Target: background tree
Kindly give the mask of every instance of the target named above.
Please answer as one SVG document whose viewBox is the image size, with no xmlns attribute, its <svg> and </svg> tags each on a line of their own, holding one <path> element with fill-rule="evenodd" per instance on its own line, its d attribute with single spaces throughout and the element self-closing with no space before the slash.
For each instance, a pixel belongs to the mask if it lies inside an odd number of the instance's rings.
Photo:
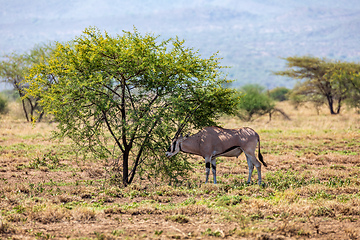
<svg viewBox="0 0 360 240">
<path fill-rule="evenodd" d="M 17 54 L 15 53 L 4 56 L 4 60 L 0 62 L 0 77 L 4 83 L 5 82 L 10 83 L 13 87 L 18 93 L 21 100 L 24 113 L 26 120 L 31 121 L 37 114 L 39 115 L 37 118 L 39 122 L 42 118 L 43 113 L 38 103 L 39 99 L 40 98 L 31 96 L 25 96 L 25 90 L 28 86 L 23 80 L 29 73 L 29 69 L 33 64 L 37 64 L 45 60 L 51 53 L 52 49 L 51 45 L 37 45 L 31 50 L 27 53 L 23 54 Z"/>
<path fill-rule="evenodd" d="M 360 63 L 348 62 L 339 62 L 334 64 L 332 68 L 329 72 L 328 77 L 337 88 L 342 89 L 347 93 L 345 101 L 351 106 L 356 108 L 360 108 Z"/>
<path fill-rule="evenodd" d="M 240 90 L 240 93 L 242 96 L 240 103 L 238 105 L 238 110 L 237 116 L 241 119 L 245 121 L 251 121 L 255 115 L 261 116 L 262 115 L 271 113 L 275 106 L 274 102 L 268 95 L 265 90 L 265 88 L 259 85 L 248 84 L 243 86 Z"/>
<path fill-rule="evenodd" d="M 47 64 L 40 63 L 33 67 L 26 83 L 30 85 L 26 96 L 39 97 L 41 105 L 47 113 L 53 114 L 58 123 L 58 136 L 71 138 L 82 150 L 91 152 L 96 157 L 102 159 L 120 159 L 119 167 L 122 171 L 122 182 L 124 186 L 132 183 L 136 174 L 151 177 L 155 175 L 164 179 L 175 180 L 184 175 L 191 167 L 183 155 L 168 159 L 164 153 L 174 133 L 190 112 L 194 114 L 186 124 L 185 130 L 216 124 L 216 119 L 223 113 L 232 114 L 239 99 L 234 90 L 222 87 L 229 82 L 221 73 L 219 59 L 214 55 L 206 59 L 201 59 L 198 53 L 184 46 L 184 42 L 176 38 L 157 42 L 157 37 L 148 34 L 143 36 L 136 30 L 113 37 L 94 28 L 90 28 L 72 42 L 57 45 L 54 54 L 48 59 Z"/>
<path fill-rule="evenodd" d="M 313 105 L 316 110 L 318 115 L 320 114 L 320 110 L 323 105 L 326 104 L 326 98 L 322 95 L 318 94 L 314 94 L 309 92 L 304 93 L 303 88 L 303 87 L 300 82 L 296 83 L 293 89 L 289 94 L 289 98 L 290 102 L 294 107 L 296 110 L 300 106 L 308 102 L 309 102 Z"/>
<path fill-rule="evenodd" d="M 303 96 L 301 97 L 296 97 L 297 100 L 308 101 L 312 102 L 318 105 L 324 102 L 328 105 L 331 114 L 336 114 L 340 113 L 343 100 L 347 99 L 350 95 L 351 88 L 349 88 L 350 85 L 346 82 L 344 78 L 335 78 L 335 73 L 344 72 L 340 70 L 348 63 L 343 63 L 339 61 L 331 61 L 309 56 L 304 56 L 300 57 L 289 57 L 284 59 L 287 60 L 287 70 L 275 72 L 275 74 L 303 80 L 296 85 L 292 93 L 293 96 Z M 349 68 L 344 71 L 348 72 Z"/>
<path fill-rule="evenodd" d="M 289 99 L 288 95 L 290 94 L 290 89 L 289 89 L 285 87 L 277 87 L 275 88 L 270 90 L 269 92 L 269 96 L 273 99 L 277 101 L 285 101 Z"/>
</svg>

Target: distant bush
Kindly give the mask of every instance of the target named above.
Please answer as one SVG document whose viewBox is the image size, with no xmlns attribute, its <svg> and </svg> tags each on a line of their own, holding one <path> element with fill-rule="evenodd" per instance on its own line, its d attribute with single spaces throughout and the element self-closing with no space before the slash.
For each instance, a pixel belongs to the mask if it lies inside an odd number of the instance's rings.
<svg viewBox="0 0 360 240">
<path fill-rule="evenodd" d="M 240 89 L 242 96 L 241 101 L 239 105 L 239 111 L 237 115 L 240 119 L 247 121 L 251 121 L 255 115 L 263 115 L 269 113 L 274 109 L 275 105 L 273 101 L 265 92 L 263 87 L 259 85 L 248 84 L 244 86 Z"/>
<path fill-rule="evenodd" d="M 15 90 L 5 90 L 1 92 L 1 93 L 4 97 L 8 99 L 9 102 L 18 101 L 20 101 L 19 93 Z"/>
<path fill-rule="evenodd" d="M 289 96 L 290 91 L 291 90 L 285 87 L 277 87 L 269 91 L 269 96 L 273 99 L 277 101 L 285 101 L 289 99 L 288 94 Z"/>
<path fill-rule="evenodd" d="M 7 104 L 8 106 L 8 101 L 6 97 L 4 97 L 1 93 L 0 96 L 0 114 L 3 114 L 7 112 L 8 111 Z"/>
</svg>

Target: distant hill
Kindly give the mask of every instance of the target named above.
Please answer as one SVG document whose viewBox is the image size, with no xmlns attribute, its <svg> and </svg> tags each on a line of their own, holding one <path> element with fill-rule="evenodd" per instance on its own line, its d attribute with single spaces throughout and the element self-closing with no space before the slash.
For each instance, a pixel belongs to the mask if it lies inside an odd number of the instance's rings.
<svg viewBox="0 0 360 240">
<path fill-rule="evenodd" d="M 66 41 L 72 39 L 88 26 L 95 26 L 112 34 L 121 34 L 123 30 L 131 31 L 134 26 L 142 33 L 150 32 L 165 38 L 178 36 L 186 41 L 187 45 L 196 49 L 205 57 L 219 51 L 219 56 L 223 58 L 222 64 L 233 67 L 226 70 L 230 78 L 235 80 L 234 87 L 249 83 L 258 83 L 270 88 L 281 86 L 293 87 L 294 82 L 278 76 L 273 76 L 271 72 L 283 69 L 285 62 L 280 58 L 295 55 L 311 55 L 349 61 L 360 61 L 360 0 L 305 0 L 301 1 L 293 0 L 251 0 L 247 1 L 227 0 L 188 0 L 180 1 L 154 0 L 116 1 L 80 0 L 66 1 L 44 0 L 29 1 L 25 0 L 0 0 L 0 54 L 9 53 L 13 51 L 22 52 L 31 48 L 37 43 L 52 41 Z"/>
</svg>

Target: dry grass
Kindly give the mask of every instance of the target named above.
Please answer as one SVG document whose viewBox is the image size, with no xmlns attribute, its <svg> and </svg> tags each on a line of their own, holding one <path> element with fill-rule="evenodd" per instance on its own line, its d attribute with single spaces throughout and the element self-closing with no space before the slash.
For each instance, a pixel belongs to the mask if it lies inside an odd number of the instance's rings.
<svg viewBox="0 0 360 240">
<path fill-rule="evenodd" d="M 56 143 L 50 140 L 50 132 L 55 129 L 55 124 L 41 123 L 33 126 L 23 121 L 18 110 L 0 119 L 0 239 L 43 239 L 47 238 L 64 239 L 186 239 L 237 238 L 254 239 L 315 238 L 320 239 L 358 239 L 360 235 L 360 116 L 353 111 L 344 109 L 342 115 L 330 116 L 325 108 L 320 110 L 319 114 L 309 106 L 295 110 L 287 103 L 277 105 L 293 119 L 289 121 L 275 115 L 269 123 L 267 115 L 249 123 L 243 123 L 238 119 L 226 118 L 221 119 L 224 127 L 250 126 L 261 135 L 262 154 L 269 167 L 263 169 L 265 186 L 260 187 L 256 184 L 257 174 L 253 175 L 254 184 L 246 185 L 247 165 L 244 156 L 233 158 L 220 158 L 218 162 L 218 184 L 204 184 L 204 165 L 200 163 L 189 181 L 176 187 L 160 183 L 155 186 L 145 181 L 139 181 L 125 189 L 104 182 L 105 173 L 102 162 L 90 161 L 81 161 L 71 150 L 71 142 Z M 203 162 L 196 157 L 194 161 Z"/>
</svg>

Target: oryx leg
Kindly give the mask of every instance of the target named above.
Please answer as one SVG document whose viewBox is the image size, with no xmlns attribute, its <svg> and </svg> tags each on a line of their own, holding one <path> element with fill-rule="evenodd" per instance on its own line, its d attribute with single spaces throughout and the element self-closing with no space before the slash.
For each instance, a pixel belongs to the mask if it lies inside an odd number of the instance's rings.
<svg viewBox="0 0 360 240">
<path fill-rule="evenodd" d="M 251 161 L 247 155 L 246 156 L 249 170 L 249 174 L 247 183 L 249 184 L 251 181 L 252 174 L 254 167 L 254 165 Z"/>
<path fill-rule="evenodd" d="M 205 158 L 206 173 L 206 179 L 205 183 L 208 183 L 208 181 L 210 170 L 211 161 L 211 157 L 207 157 L 209 158 Z"/>
<path fill-rule="evenodd" d="M 211 159 L 211 163 L 213 176 L 214 184 L 218 183 L 216 181 L 216 158 L 212 158 L 214 159 Z"/>
<path fill-rule="evenodd" d="M 260 162 L 256 159 L 255 154 L 256 153 L 251 154 L 245 153 L 246 155 L 249 168 L 249 173 L 248 184 L 251 180 L 251 177 L 254 166 L 256 167 L 258 174 L 258 182 L 260 186 L 261 184 L 262 179 L 261 176 L 261 166 Z"/>
</svg>

